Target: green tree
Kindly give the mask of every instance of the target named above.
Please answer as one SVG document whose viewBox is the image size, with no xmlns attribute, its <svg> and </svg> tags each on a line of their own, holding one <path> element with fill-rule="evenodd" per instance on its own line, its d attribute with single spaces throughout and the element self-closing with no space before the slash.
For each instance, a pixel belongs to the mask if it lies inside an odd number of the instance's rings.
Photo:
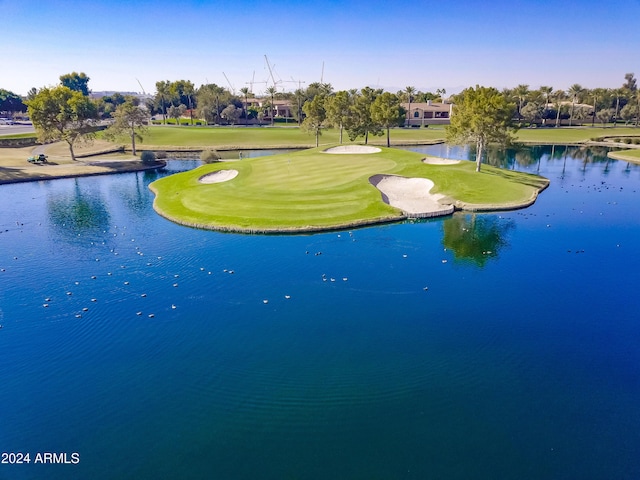
<svg viewBox="0 0 640 480">
<path fill-rule="evenodd" d="M 73 73 L 62 75 L 59 78 L 62 85 L 67 87 L 74 91 L 81 92 L 84 96 L 88 96 L 90 92 L 88 87 L 88 83 L 90 79 L 84 72 L 79 73 L 75 72 L 71 72 Z"/>
<path fill-rule="evenodd" d="M 521 112 L 521 116 L 524 120 L 530 124 L 536 123 L 539 118 L 543 115 L 544 110 L 542 106 L 534 102 L 529 102 L 522 108 Z"/>
<path fill-rule="evenodd" d="M 455 97 L 453 112 L 450 121 L 450 125 L 446 127 L 446 135 L 447 141 L 454 144 L 469 143 L 475 143 L 477 151 L 476 158 L 476 171 L 480 172 L 483 154 L 488 144 L 493 143 L 505 146 L 513 142 L 511 120 L 513 116 L 515 105 L 507 101 L 503 94 L 494 88 L 477 86 L 473 88 L 468 88 Z"/>
<path fill-rule="evenodd" d="M 613 116 L 615 112 L 615 110 L 611 108 L 606 108 L 598 111 L 595 116 L 601 123 L 604 128 L 605 124 L 609 122 Z"/>
<path fill-rule="evenodd" d="M 383 131 L 379 124 L 373 121 L 371 113 L 371 107 L 377 96 L 381 94 L 382 90 L 377 89 L 375 90 L 369 87 L 364 87 L 358 95 L 356 95 L 353 105 L 351 107 L 351 113 L 347 129 L 351 142 L 360 136 L 364 136 L 365 140 L 365 144 L 368 144 L 369 135 L 382 135 Z"/>
<path fill-rule="evenodd" d="M 179 106 L 172 105 L 168 108 L 168 112 L 169 117 L 174 118 L 176 121 L 176 125 L 181 126 L 180 119 L 183 115 L 187 109 L 186 105 L 182 104 L 178 105 Z"/>
<path fill-rule="evenodd" d="M 0 89 L 0 112 L 12 113 L 15 112 L 22 112 L 26 111 L 26 106 L 23 102 L 22 97 L 10 91 L 4 89 Z"/>
<path fill-rule="evenodd" d="M 389 92 L 385 92 L 375 98 L 371 106 L 371 111 L 372 121 L 386 130 L 386 140 L 387 147 L 390 147 L 390 128 L 404 124 L 404 119 L 405 111 L 401 106 L 397 96 Z"/>
<path fill-rule="evenodd" d="M 92 136 L 98 115 L 97 107 L 93 101 L 81 93 L 64 86 L 49 88 L 42 88 L 32 99 L 27 101 L 28 112 L 36 131 L 40 142 L 65 141 L 68 145 L 72 160 L 76 160 L 73 148 L 76 143 Z"/>
<path fill-rule="evenodd" d="M 637 89 L 637 80 L 634 75 L 634 73 L 628 73 L 626 74 L 625 75 L 625 82 L 622 87 L 634 93 Z"/>
<path fill-rule="evenodd" d="M 636 115 L 635 111 L 635 107 L 636 106 L 631 103 L 629 103 L 623 107 L 620 112 L 620 118 L 625 121 L 625 125 L 627 125 L 634 119 Z"/>
<path fill-rule="evenodd" d="M 235 125 L 238 121 L 242 112 L 240 108 L 239 110 L 234 104 L 229 104 L 223 109 L 221 113 L 221 117 L 225 119 L 229 124 Z"/>
<path fill-rule="evenodd" d="M 326 96 L 322 94 L 314 96 L 313 100 L 306 102 L 303 107 L 305 118 L 302 124 L 302 129 L 315 135 L 316 143 L 317 148 L 319 145 L 319 136 L 326 120 L 325 100 Z"/>
<path fill-rule="evenodd" d="M 336 94 L 326 98 L 325 105 L 327 117 L 330 124 L 339 128 L 339 141 L 341 145 L 343 142 L 343 132 L 344 126 L 348 123 L 350 116 L 350 108 L 352 104 L 352 99 L 348 91 L 338 91 Z"/>
<path fill-rule="evenodd" d="M 136 146 L 136 139 L 142 141 L 142 134 L 147 132 L 146 126 L 148 119 L 147 113 L 129 98 L 125 102 L 117 106 L 113 115 L 114 122 L 108 128 L 105 135 L 108 139 L 114 139 L 125 134 L 130 136 L 133 155 L 137 155 Z"/>
<path fill-rule="evenodd" d="M 200 86 L 196 95 L 198 108 L 198 115 L 203 118 L 209 123 L 220 124 L 220 113 L 232 100 L 230 93 L 225 89 L 215 84 L 208 84 Z"/>
<path fill-rule="evenodd" d="M 173 105 L 178 106 L 183 103 L 190 112 L 190 124 L 193 125 L 193 115 L 194 103 L 195 87 L 191 81 L 183 80 L 180 80 L 169 83 L 169 94 Z"/>
</svg>

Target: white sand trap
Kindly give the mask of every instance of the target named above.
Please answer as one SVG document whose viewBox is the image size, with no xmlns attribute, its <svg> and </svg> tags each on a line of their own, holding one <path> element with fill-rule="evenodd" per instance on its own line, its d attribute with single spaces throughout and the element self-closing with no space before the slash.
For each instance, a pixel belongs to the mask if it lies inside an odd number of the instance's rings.
<svg viewBox="0 0 640 480">
<path fill-rule="evenodd" d="M 207 174 L 199 178 L 199 182 L 205 184 L 211 184 L 225 182 L 235 178 L 238 174 L 238 170 L 222 170 Z"/>
<path fill-rule="evenodd" d="M 424 218 L 451 214 L 455 210 L 453 205 L 440 204 L 439 200 L 445 195 L 428 193 L 435 184 L 430 180 L 422 178 L 409 178 L 391 175 L 376 175 L 370 178 L 370 182 L 382 192 L 384 201 L 390 205 L 400 209 L 406 213 L 408 217 L 417 218 Z"/>
<path fill-rule="evenodd" d="M 434 157 L 428 156 L 421 161 L 426 164 L 441 165 L 451 165 L 460 163 L 460 160 L 454 160 L 437 157 Z"/>
<path fill-rule="evenodd" d="M 324 153 L 335 154 L 368 154 L 377 153 L 381 152 L 381 149 L 376 147 L 359 145 L 344 145 L 342 146 L 332 147 L 328 149 L 324 150 Z"/>
</svg>

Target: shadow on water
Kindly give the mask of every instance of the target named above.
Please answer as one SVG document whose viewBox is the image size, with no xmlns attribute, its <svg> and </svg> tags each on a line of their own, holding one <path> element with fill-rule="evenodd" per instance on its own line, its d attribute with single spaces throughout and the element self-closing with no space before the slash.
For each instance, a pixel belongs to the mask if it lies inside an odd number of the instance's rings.
<svg viewBox="0 0 640 480">
<path fill-rule="evenodd" d="M 515 224 L 512 220 L 502 219 L 495 215 L 473 213 L 469 214 L 457 213 L 443 221 L 443 234 L 442 243 L 445 248 L 453 252 L 455 260 L 466 264 L 471 264 L 483 268 L 489 260 L 497 258 L 500 250 L 508 246 L 507 236 L 510 230 L 514 228 Z"/>
</svg>

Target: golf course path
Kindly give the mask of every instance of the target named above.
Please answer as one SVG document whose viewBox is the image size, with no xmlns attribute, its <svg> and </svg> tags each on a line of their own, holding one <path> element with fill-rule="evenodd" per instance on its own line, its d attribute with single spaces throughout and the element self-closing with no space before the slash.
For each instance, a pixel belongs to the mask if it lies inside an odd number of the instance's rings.
<svg viewBox="0 0 640 480">
<path fill-rule="evenodd" d="M 435 184 L 430 180 L 423 178 L 409 178 L 393 175 L 375 175 L 370 178 L 370 183 L 380 190 L 383 195 L 383 200 L 390 205 L 400 209 L 410 218 L 425 218 L 451 214 L 454 210 L 454 206 L 440 203 L 439 201 L 445 195 L 429 193 Z"/>
</svg>

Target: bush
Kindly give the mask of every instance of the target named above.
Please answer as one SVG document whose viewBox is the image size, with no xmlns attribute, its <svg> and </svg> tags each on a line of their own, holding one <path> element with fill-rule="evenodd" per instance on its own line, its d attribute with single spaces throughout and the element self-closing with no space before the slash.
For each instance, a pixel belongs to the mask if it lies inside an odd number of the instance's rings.
<svg viewBox="0 0 640 480">
<path fill-rule="evenodd" d="M 166 159 L 167 157 L 168 156 L 166 151 L 158 151 L 155 153 L 155 157 L 158 159 Z"/>
<path fill-rule="evenodd" d="M 640 139 L 638 138 L 637 138 L 633 140 L 633 144 L 637 144 L 636 145 L 640 144 Z"/>
<path fill-rule="evenodd" d="M 146 150 L 142 152 L 140 157 L 142 162 L 145 164 L 151 164 L 155 163 L 156 159 L 156 156 L 154 152 Z"/>
<path fill-rule="evenodd" d="M 625 138 L 624 141 L 625 144 L 630 144 L 632 143 L 632 139 L 630 138 Z"/>
<path fill-rule="evenodd" d="M 220 157 L 218 153 L 214 150 L 205 150 L 201 152 L 200 157 L 201 161 L 205 163 L 212 163 L 216 162 L 220 160 Z"/>
</svg>

